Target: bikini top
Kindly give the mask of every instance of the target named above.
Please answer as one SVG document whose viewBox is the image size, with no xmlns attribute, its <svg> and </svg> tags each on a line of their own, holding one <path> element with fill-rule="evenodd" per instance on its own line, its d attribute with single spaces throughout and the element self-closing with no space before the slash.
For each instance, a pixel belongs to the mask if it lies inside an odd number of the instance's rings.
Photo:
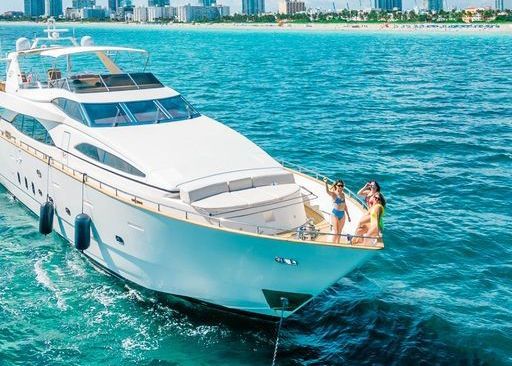
<svg viewBox="0 0 512 366">
<path fill-rule="evenodd" d="M 340 205 L 345 202 L 345 199 L 340 198 L 342 197 L 337 196 L 336 197 L 333 201 L 333 207 L 337 209 L 339 205 Z"/>
</svg>

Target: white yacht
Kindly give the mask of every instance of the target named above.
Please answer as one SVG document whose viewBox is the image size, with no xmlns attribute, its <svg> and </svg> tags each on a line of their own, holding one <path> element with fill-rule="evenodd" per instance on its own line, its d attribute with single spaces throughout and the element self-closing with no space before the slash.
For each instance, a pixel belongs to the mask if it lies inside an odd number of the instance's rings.
<svg viewBox="0 0 512 366">
<path fill-rule="evenodd" d="M 90 36 L 79 40 L 66 35 L 49 22 L 46 36 L 30 41 L 23 37 L 16 42 L 16 50 L 6 55 L 6 79 L 0 82 L 0 184 L 40 218 L 40 231 L 45 234 L 54 231 L 71 243 L 95 264 L 112 274 L 143 287 L 252 316 L 276 319 L 289 316 L 384 247 L 381 237 L 361 237 L 359 245 L 352 242 L 359 217 L 367 213 L 366 205 L 346 189 L 346 203 L 353 219 L 343 227 L 340 244 L 333 244 L 330 221 L 332 202 L 319 175 L 277 161 L 236 131 L 196 111 L 177 91 L 165 86 L 151 73 L 144 70 L 149 55 L 143 50 L 120 47 L 95 46 Z"/>
</svg>

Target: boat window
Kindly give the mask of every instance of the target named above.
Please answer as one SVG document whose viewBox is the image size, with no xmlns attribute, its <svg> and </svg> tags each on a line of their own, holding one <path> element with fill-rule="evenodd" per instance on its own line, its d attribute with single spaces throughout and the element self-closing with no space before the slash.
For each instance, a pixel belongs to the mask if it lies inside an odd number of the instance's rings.
<svg viewBox="0 0 512 366">
<path fill-rule="evenodd" d="M 12 119 L 12 124 L 14 128 L 21 132 L 22 131 L 23 123 L 23 118 L 24 116 L 20 114 L 17 114 L 13 120 Z"/>
<path fill-rule="evenodd" d="M 83 112 L 79 103 L 74 101 L 63 98 L 58 98 L 51 101 L 56 105 L 62 110 L 70 117 L 86 125 L 87 125 Z"/>
<path fill-rule="evenodd" d="M 195 111 L 193 107 L 181 96 L 176 96 L 170 98 L 162 99 L 158 100 L 158 101 L 172 118 L 174 120 L 180 120 L 192 118 L 199 116 L 199 113 Z"/>
<path fill-rule="evenodd" d="M 130 73 L 131 78 L 134 80 L 138 87 L 142 89 L 151 88 L 161 87 L 163 86 L 157 78 L 151 73 Z"/>
<path fill-rule="evenodd" d="M 151 101 L 145 101 L 125 103 L 129 110 L 135 118 L 137 122 L 142 123 L 157 123 L 161 121 L 169 119 L 157 105 L 154 101 L 150 100 Z"/>
<path fill-rule="evenodd" d="M 119 103 L 107 103 L 105 104 L 83 104 L 85 110 L 89 118 L 92 127 L 111 127 L 120 125 L 129 124 L 130 120 Z"/>
<path fill-rule="evenodd" d="M 77 150 L 86 156 L 90 158 L 113 168 L 120 171 L 133 175 L 141 177 L 145 177 L 145 174 L 127 162 L 117 156 L 97 147 L 87 143 L 82 143 L 75 146 Z"/>
<path fill-rule="evenodd" d="M 34 127 L 35 123 L 35 119 L 31 117 L 27 116 L 23 116 L 23 121 L 22 128 L 21 132 L 26 135 L 32 137 L 33 137 Z"/>
<path fill-rule="evenodd" d="M 45 144 L 54 146 L 54 142 L 46 129 L 38 120 L 30 116 L 18 114 L 12 121 L 13 128 L 14 127 L 25 135 Z"/>
<path fill-rule="evenodd" d="M 3 109 L 5 110 L 2 110 L 1 118 L 10 123 L 12 123 L 15 118 L 17 115 L 17 113 L 7 109 Z"/>
<path fill-rule="evenodd" d="M 101 76 L 102 80 L 109 90 L 130 90 L 135 88 L 135 84 L 131 78 L 128 74 L 106 74 Z"/>
</svg>

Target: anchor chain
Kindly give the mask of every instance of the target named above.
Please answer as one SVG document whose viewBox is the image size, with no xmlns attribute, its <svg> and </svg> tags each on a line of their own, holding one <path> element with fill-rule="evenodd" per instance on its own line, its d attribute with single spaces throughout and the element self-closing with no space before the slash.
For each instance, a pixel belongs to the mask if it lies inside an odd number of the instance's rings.
<svg viewBox="0 0 512 366">
<path fill-rule="evenodd" d="M 274 351 L 272 363 L 272 366 L 275 366 L 276 358 L 279 345 L 280 333 L 283 321 L 284 315 L 284 311 L 288 304 L 289 303 L 287 298 L 281 297 L 281 315 L 278 327 L 277 334 Z"/>
</svg>

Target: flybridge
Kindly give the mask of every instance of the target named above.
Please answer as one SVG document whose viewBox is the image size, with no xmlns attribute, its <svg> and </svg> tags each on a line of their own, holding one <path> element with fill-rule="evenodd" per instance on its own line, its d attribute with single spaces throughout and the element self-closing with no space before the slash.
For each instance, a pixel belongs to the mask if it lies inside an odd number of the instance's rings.
<svg viewBox="0 0 512 366">
<path fill-rule="evenodd" d="M 159 80 L 151 73 L 145 71 L 149 60 L 149 55 L 147 51 L 140 49 L 122 47 L 102 46 L 95 46 L 91 37 L 87 36 L 82 37 L 79 44 L 75 37 L 63 37 L 68 29 L 57 29 L 54 19 L 49 19 L 46 30 L 46 37 L 35 38 L 32 43 L 26 38 L 21 38 L 16 41 L 16 52 L 9 53 L 8 60 L 7 81 L 0 86 L 3 91 L 14 92 L 29 89 L 46 89 L 50 88 L 63 89 L 76 93 L 94 93 L 159 88 L 163 87 Z M 69 42 L 65 46 L 62 42 Z"/>
</svg>

